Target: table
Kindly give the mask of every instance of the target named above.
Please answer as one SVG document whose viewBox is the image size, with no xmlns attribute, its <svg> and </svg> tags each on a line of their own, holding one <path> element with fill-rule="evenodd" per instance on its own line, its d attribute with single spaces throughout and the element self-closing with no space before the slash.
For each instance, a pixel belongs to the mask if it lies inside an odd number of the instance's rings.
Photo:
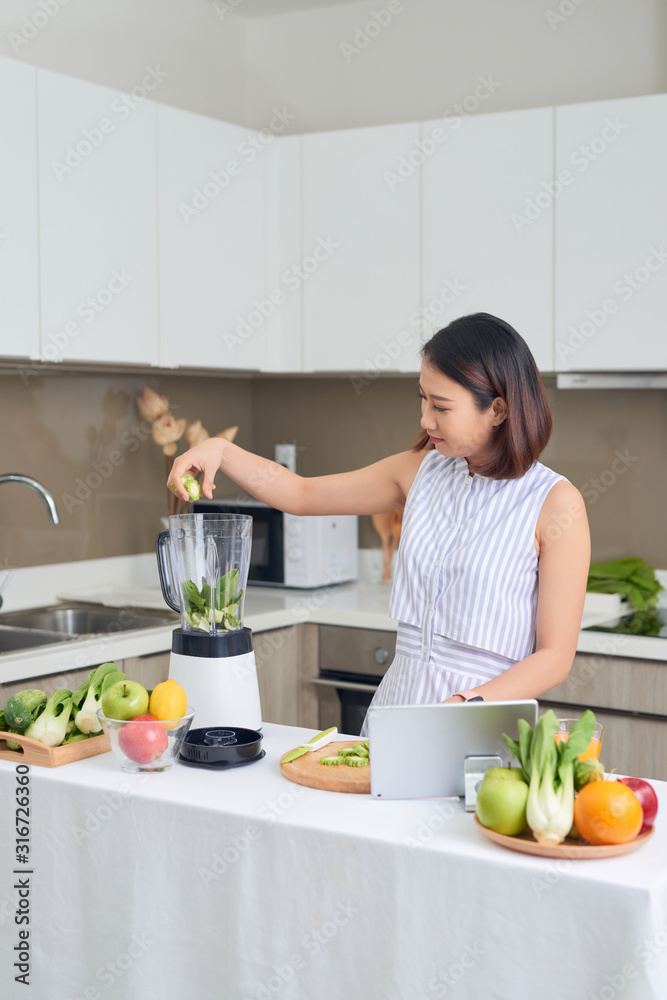
<svg viewBox="0 0 667 1000">
<path fill-rule="evenodd" d="M 312 731 L 265 724 L 264 760 L 226 773 L 180 766 L 161 774 L 127 775 L 109 753 L 52 770 L 36 767 L 30 770 L 30 866 L 15 863 L 15 765 L 0 761 L 3 808 L 0 829 L 0 995 L 38 1000 L 210 1000 L 432 1000 L 446 996 L 460 1000 L 613 1000 L 664 1000 L 667 980 L 667 783 L 655 783 L 663 812 L 654 838 L 634 854 L 609 860 L 554 862 L 503 850 L 487 841 L 455 799 L 386 802 L 304 788 L 284 780 L 277 765 L 280 754 L 312 735 Z M 24 908 L 27 888 L 30 911 L 30 990 L 12 981 L 21 927 L 13 922 L 17 905 Z"/>
</svg>

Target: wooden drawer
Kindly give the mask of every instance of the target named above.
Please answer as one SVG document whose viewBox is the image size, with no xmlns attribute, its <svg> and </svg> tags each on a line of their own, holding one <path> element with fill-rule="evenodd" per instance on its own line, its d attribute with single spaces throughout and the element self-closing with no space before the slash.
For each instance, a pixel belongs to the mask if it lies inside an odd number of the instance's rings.
<svg viewBox="0 0 667 1000">
<path fill-rule="evenodd" d="M 615 709 L 625 712 L 638 712 L 667 717 L 667 662 L 584 653 L 577 653 L 570 673 L 564 682 L 544 693 L 541 697 L 548 701 L 594 707 Z"/>
</svg>

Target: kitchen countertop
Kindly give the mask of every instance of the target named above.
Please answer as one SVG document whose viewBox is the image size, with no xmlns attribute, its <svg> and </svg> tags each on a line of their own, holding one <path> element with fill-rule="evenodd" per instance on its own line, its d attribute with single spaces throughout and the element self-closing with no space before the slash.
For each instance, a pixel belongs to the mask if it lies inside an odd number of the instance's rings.
<svg viewBox="0 0 667 1000">
<path fill-rule="evenodd" d="M 90 601 L 119 608 L 119 617 L 134 607 L 166 609 L 159 585 L 154 553 L 13 570 L 4 587 L 2 612 L 49 605 L 61 599 Z M 314 590 L 295 590 L 248 586 L 246 595 L 245 624 L 256 633 L 306 623 L 396 631 L 396 622 L 388 617 L 390 586 L 363 579 L 358 582 L 342 584 Z M 174 622 L 163 626 L 128 632 L 120 631 L 0 655 L 0 681 L 4 683 L 92 666 L 104 661 L 160 653 L 170 650 Z M 631 636 L 581 631 L 577 647 L 578 652 L 660 660 L 667 660 L 667 639 Z M 582 625 L 596 624 L 612 617 L 615 613 L 613 596 L 588 594 Z"/>
<path fill-rule="evenodd" d="M 233 771 L 213 772 L 177 764 L 163 774 L 126 774 L 109 753 L 54 769 L 30 768 L 30 864 L 13 873 L 16 838 L 14 809 L 0 816 L 0 927 L 18 906 L 17 879 L 22 879 L 24 904 L 30 907 L 30 983 L 36 996 L 103 998 L 225 996 L 239 1000 L 322 998 L 326 1000 L 366 1000 L 378 997 L 432 1000 L 452 990 L 462 1000 L 495 996 L 548 1000 L 608 995 L 607 982 L 622 983 L 624 1000 L 663 1000 L 666 971 L 667 827 L 659 818 L 654 837 L 634 853 L 616 859 L 562 861 L 517 854 L 490 843 L 456 799 L 377 801 L 367 795 L 330 793 L 293 784 L 283 777 L 277 764 L 282 753 L 312 736 L 314 731 L 265 724 L 263 760 Z M 18 929 L 11 920 L 0 937 L 7 1000 L 24 995 L 23 986 L 12 982 Z M 0 760 L 0 790 L 4 802 L 16 797 L 15 765 Z M 667 810 L 667 783 L 653 782 L 663 810 Z"/>
</svg>

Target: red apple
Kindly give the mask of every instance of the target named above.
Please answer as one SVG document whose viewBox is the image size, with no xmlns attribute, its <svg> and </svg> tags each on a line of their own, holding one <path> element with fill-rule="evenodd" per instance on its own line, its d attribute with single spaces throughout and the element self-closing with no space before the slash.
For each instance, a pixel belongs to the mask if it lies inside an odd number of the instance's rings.
<svg viewBox="0 0 667 1000">
<path fill-rule="evenodd" d="M 651 784 L 642 779 L 633 777 L 617 779 L 631 789 L 639 800 L 643 811 L 643 824 L 639 832 L 640 834 L 653 826 L 658 810 L 658 801 L 657 796 Z"/>
<path fill-rule="evenodd" d="M 168 747 L 168 736 L 162 724 L 148 713 L 137 717 L 125 723 L 119 733 L 119 747 L 128 758 L 139 764 L 147 764 L 159 758 Z"/>
</svg>

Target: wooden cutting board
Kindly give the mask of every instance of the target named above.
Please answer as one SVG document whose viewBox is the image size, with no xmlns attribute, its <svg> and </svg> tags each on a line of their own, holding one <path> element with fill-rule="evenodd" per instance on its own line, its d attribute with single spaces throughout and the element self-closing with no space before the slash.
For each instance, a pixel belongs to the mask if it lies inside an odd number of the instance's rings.
<svg viewBox="0 0 667 1000">
<path fill-rule="evenodd" d="M 284 776 L 295 783 L 319 789 L 341 792 L 370 794 L 370 764 L 365 767 L 352 767 L 344 764 L 339 766 L 328 766 L 318 763 L 321 756 L 335 756 L 341 748 L 352 746 L 361 741 L 360 737 L 356 740 L 333 742 L 317 750 L 305 753 L 300 757 L 288 763 L 280 762 L 280 767 Z M 282 756 L 286 756 L 292 751 L 288 751 Z"/>
</svg>

